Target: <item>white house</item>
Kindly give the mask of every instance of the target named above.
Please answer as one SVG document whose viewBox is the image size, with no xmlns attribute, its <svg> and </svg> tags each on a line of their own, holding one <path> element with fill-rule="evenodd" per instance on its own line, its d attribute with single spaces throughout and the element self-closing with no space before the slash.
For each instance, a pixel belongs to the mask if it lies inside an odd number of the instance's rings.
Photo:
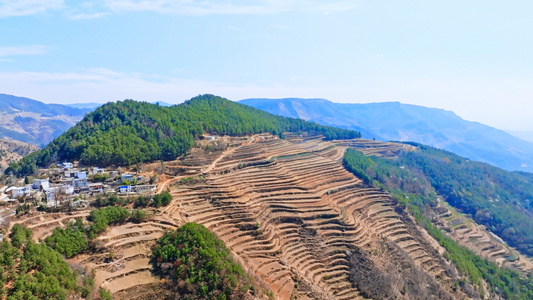
<svg viewBox="0 0 533 300">
<path fill-rule="evenodd" d="M 126 180 L 131 181 L 133 180 L 134 176 L 133 174 L 122 174 L 121 176 L 121 180 L 124 181 Z"/>
<path fill-rule="evenodd" d="M 34 179 L 32 185 L 33 189 L 48 189 L 50 186 L 49 179 Z"/>
<path fill-rule="evenodd" d="M 130 185 L 126 185 L 128 186 L 120 186 L 119 188 L 119 192 L 122 193 L 127 193 L 132 191 L 132 186 Z"/>
<path fill-rule="evenodd" d="M 72 182 L 73 182 L 73 186 L 76 188 L 77 187 L 86 187 L 88 182 L 86 178 L 74 178 Z"/>
<path fill-rule="evenodd" d="M 89 183 L 88 186 L 90 191 L 94 193 L 102 193 L 104 189 L 104 185 L 101 183 Z"/>
<path fill-rule="evenodd" d="M 77 171 L 74 175 L 75 178 L 82 179 L 86 179 L 87 177 L 87 173 L 83 171 Z"/>
<path fill-rule="evenodd" d="M 104 173 L 105 172 L 104 168 L 93 167 L 92 172 L 93 175 L 100 173 Z"/>
<path fill-rule="evenodd" d="M 65 169 L 72 169 L 73 167 L 73 163 L 69 162 L 65 162 L 59 165 L 61 166 Z"/>
<path fill-rule="evenodd" d="M 75 177 L 75 175 L 77 171 L 76 170 L 68 169 L 70 170 L 65 170 L 64 175 L 65 178 L 71 178 Z"/>
<path fill-rule="evenodd" d="M 46 196 L 47 204 L 48 207 L 52 207 L 57 205 L 56 200 L 56 196 L 58 189 L 57 187 L 52 187 L 54 188 L 49 188 L 45 190 L 44 191 Z"/>
<path fill-rule="evenodd" d="M 60 192 L 63 194 L 70 195 L 74 193 L 74 187 L 71 185 L 61 185 L 60 188 Z"/>
<path fill-rule="evenodd" d="M 23 196 L 30 191 L 28 186 L 20 187 L 12 186 L 14 187 L 8 187 L 10 188 L 6 189 L 6 194 L 11 195 L 11 198 L 17 198 Z"/>
</svg>

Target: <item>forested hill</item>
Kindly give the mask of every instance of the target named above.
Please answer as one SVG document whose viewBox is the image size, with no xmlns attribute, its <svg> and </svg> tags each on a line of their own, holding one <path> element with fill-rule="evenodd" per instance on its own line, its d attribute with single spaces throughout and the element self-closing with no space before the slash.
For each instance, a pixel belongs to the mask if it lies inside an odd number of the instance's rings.
<svg viewBox="0 0 533 300">
<path fill-rule="evenodd" d="M 531 173 L 521 172 L 509 172 L 487 164 L 468 160 L 452 153 L 416 143 L 408 143 L 418 147 L 419 151 L 401 153 L 393 160 L 382 159 L 375 157 L 368 157 L 353 151 L 348 151 L 345 156 L 345 164 L 348 169 L 367 182 L 376 181 L 392 192 L 400 190 L 410 194 L 428 198 L 431 206 L 435 204 L 436 194 L 441 195 L 450 205 L 471 216 L 476 223 L 484 225 L 512 246 L 529 256 L 533 255 L 533 224 L 530 220 L 533 216 L 533 177 Z M 425 210 L 423 204 L 420 209 Z"/>
<path fill-rule="evenodd" d="M 193 145 L 194 138 L 204 133 L 233 135 L 238 136 L 249 134 L 267 132 L 280 136 L 285 132 L 305 132 L 324 135 L 326 139 L 339 139 L 360 137 L 359 132 L 325 126 L 303 120 L 278 116 L 213 95 L 201 95 L 179 105 L 168 107 L 130 100 L 106 104 L 89 114 L 73 127 L 39 151 L 31 154 L 19 162 L 11 165 L 5 172 L 22 176 L 33 173 L 37 167 L 45 167 L 52 162 L 78 160 L 83 164 L 104 166 L 113 165 L 125 165 L 156 160 L 172 160 L 178 156 L 186 154 Z"/>
</svg>

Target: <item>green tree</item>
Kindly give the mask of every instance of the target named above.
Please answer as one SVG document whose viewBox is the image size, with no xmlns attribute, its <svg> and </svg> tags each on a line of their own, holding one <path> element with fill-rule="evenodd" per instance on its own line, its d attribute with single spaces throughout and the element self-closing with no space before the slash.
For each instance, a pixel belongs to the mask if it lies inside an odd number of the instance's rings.
<svg viewBox="0 0 533 300">
<path fill-rule="evenodd" d="M 166 233 L 158 242 L 153 254 L 153 259 L 155 266 L 165 277 L 169 277 L 171 285 L 177 287 L 177 293 L 182 297 L 193 299 L 240 299 L 246 292 L 253 292 L 251 279 L 244 271 L 240 265 L 233 261 L 230 251 L 225 246 L 216 236 L 201 225 L 193 223 L 187 223 L 175 231 Z M 180 285 L 177 281 L 186 283 Z"/>
</svg>

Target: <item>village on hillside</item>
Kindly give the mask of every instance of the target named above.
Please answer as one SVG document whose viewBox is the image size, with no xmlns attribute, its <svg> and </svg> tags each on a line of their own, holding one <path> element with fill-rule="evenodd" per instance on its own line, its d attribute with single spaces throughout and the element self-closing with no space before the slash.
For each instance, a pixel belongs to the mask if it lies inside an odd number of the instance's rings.
<svg viewBox="0 0 533 300">
<path fill-rule="evenodd" d="M 149 177 L 145 175 L 129 173 L 127 172 L 122 173 L 118 170 L 108 170 L 98 167 L 90 167 L 78 168 L 77 163 L 65 162 L 51 167 L 48 169 L 43 169 L 39 171 L 39 176 L 31 180 L 27 177 L 18 184 L 11 179 L 11 185 L 4 186 L 0 191 L 0 201 L 8 204 L 27 203 L 33 203 L 45 208 L 58 208 L 68 204 L 73 208 L 84 208 L 88 205 L 87 201 L 95 199 L 98 195 L 105 194 L 115 194 L 122 195 L 151 193 L 156 191 L 156 176 Z"/>
</svg>

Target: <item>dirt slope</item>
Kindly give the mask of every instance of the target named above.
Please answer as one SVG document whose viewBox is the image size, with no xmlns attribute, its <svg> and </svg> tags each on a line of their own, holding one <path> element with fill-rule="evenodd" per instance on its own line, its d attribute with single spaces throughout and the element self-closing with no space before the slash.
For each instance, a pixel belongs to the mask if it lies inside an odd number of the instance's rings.
<svg viewBox="0 0 533 300">
<path fill-rule="evenodd" d="M 269 135 L 257 136 L 245 140 L 221 138 L 214 142 L 234 145 L 228 149 L 211 152 L 196 148 L 189 157 L 164 164 L 165 179 L 161 188 L 170 190 L 174 199 L 169 206 L 161 209 L 148 221 L 138 224 L 129 223 L 110 227 L 98 240 L 94 253 L 79 255 L 71 260 L 71 264 L 95 270 L 95 284 L 110 290 L 117 299 L 138 299 L 156 297 L 159 279 L 152 274 L 149 261 L 151 248 L 164 231 L 174 229 L 186 222 L 196 222 L 202 224 L 221 238 L 247 270 L 271 289 L 276 299 L 352 299 L 379 298 L 418 299 L 448 299 L 470 297 L 452 285 L 460 279 L 452 266 L 431 246 L 431 242 L 386 192 L 364 184 L 341 166 L 341 158 L 346 146 L 314 139 L 304 141 L 296 139 L 282 140 Z M 17 220 L 34 228 L 37 240 L 46 237 L 57 226 L 63 226 L 73 218 L 87 216 L 87 211 L 68 214 L 41 214 Z M 398 150 L 399 145 L 390 145 L 382 149 L 385 156 Z"/>
<path fill-rule="evenodd" d="M 22 157 L 27 155 L 39 149 L 37 146 L 18 141 L 7 139 L 0 139 L 0 172 L 6 169 L 10 163 L 20 160 Z"/>
</svg>

